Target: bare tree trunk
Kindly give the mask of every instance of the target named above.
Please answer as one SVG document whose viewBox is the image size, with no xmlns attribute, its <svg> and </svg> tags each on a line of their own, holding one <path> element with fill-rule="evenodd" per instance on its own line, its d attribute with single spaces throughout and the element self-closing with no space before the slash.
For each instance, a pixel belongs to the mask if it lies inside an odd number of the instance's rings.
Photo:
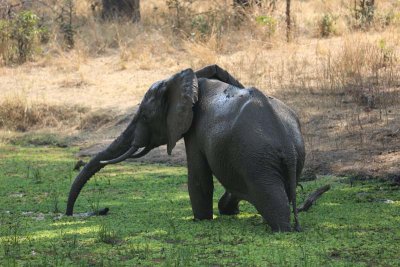
<svg viewBox="0 0 400 267">
<path fill-rule="evenodd" d="M 290 42 L 291 40 L 291 0 L 286 0 L 286 19 L 287 27 L 286 36 L 287 42 Z"/>
<path fill-rule="evenodd" d="M 375 0 L 355 0 L 354 3 L 355 18 L 361 21 L 361 26 L 365 26 L 365 25 L 369 26 L 372 22 L 374 18 L 375 8 Z"/>
<path fill-rule="evenodd" d="M 366 20 L 369 24 L 370 23 L 372 22 L 374 17 L 375 1 L 373 0 L 365 0 L 363 4 L 364 4 L 363 9 L 365 14 Z"/>
<path fill-rule="evenodd" d="M 276 4 L 277 0 L 271 0 L 270 3 L 269 8 L 270 6 L 270 8 L 273 13 L 276 9 Z"/>
<path fill-rule="evenodd" d="M 103 19 L 120 19 L 127 18 L 133 21 L 131 22 L 136 22 L 140 21 L 141 17 L 140 12 L 140 0 L 102 0 L 102 15 Z"/>
</svg>

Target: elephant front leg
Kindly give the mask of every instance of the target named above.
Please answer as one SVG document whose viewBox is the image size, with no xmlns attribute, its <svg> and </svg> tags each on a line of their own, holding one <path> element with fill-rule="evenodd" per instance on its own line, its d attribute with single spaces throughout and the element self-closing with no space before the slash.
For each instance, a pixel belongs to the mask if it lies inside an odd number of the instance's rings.
<svg viewBox="0 0 400 267">
<path fill-rule="evenodd" d="M 202 220 L 206 219 L 211 220 L 213 217 L 213 192 L 214 188 L 212 174 L 211 170 L 203 156 L 199 153 L 187 153 L 188 167 L 188 187 L 191 204 L 195 220 Z"/>
<path fill-rule="evenodd" d="M 219 201 L 218 204 L 219 213 L 222 215 L 235 215 L 239 214 L 239 210 L 238 203 L 239 205 L 239 200 L 230 193 L 226 191 Z"/>
</svg>

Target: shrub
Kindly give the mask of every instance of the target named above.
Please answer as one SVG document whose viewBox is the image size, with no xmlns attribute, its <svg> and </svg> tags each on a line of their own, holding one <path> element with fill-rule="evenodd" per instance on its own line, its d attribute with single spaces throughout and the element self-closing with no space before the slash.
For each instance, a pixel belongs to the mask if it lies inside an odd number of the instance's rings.
<svg viewBox="0 0 400 267">
<path fill-rule="evenodd" d="M 230 9 L 226 5 L 217 4 L 208 10 L 197 13 L 197 10 L 194 4 L 197 2 L 201 4 L 201 1 L 195 0 L 167 0 L 166 3 L 169 11 L 166 15 L 167 24 L 170 24 L 175 32 L 183 35 L 185 39 L 190 36 L 192 40 L 198 40 L 202 42 L 206 42 L 215 37 L 218 43 L 219 42 L 223 33 L 228 32 L 232 23 L 233 17 Z"/>
<path fill-rule="evenodd" d="M 193 1 L 191 0 L 166 0 L 166 2 L 168 9 L 174 13 L 176 15 L 172 17 L 173 21 L 173 28 L 176 29 L 180 29 L 184 28 L 186 20 L 187 22 L 188 20 L 188 15 L 189 17 L 192 13 L 192 7 Z"/>
<path fill-rule="evenodd" d="M 264 26 L 266 30 L 267 35 L 270 36 L 274 34 L 276 30 L 277 26 L 277 21 L 274 17 L 265 15 L 261 15 L 256 17 L 256 22 L 260 25 Z"/>
<path fill-rule="evenodd" d="M 65 0 L 63 6 L 62 4 L 61 11 L 59 17 L 59 22 L 60 32 L 62 33 L 65 46 L 68 50 L 74 48 L 75 42 L 75 31 L 73 23 L 73 20 L 75 12 L 75 6 L 73 0 Z"/>
<path fill-rule="evenodd" d="M 26 62 L 36 51 L 37 46 L 40 39 L 41 30 L 38 24 L 39 22 L 39 17 L 30 11 L 23 11 L 17 15 L 14 19 L 8 21 L 4 20 L 0 20 L 0 54 L 3 61 L 6 64 L 13 62 L 22 63 Z"/>
<path fill-rule="evenodd" d="M 191 24 L 192 28 L 192 31 L 196 31 L 200 33 L 201 37 L 203 38 L 211 33 L 212 27 L 208 18 L 204 15 L 200 14 L 193 17 Z"/>
<path fill-rule="evenodd" d="M 355 9 L 355 17 L 358 22 L 358 26 L 361 28 L 365 28 L 369 26 L 372 22 L 374 18 L 375 6 L 375 4 L 373 0 L 363 0 L 358 3 L 356 2 Z"/>
<path fill-rule="evenodd" d="M 11 45 L 12 41 L 11 36 L 11 31 L 10 22 L 5 20 L 0 20 L 0 59 L 5 63 L 3 64 L 8 64 L 9 60 L 13 58 L 13 50 Z"/>
<path fill-rule="evenodd" d="M 336 34 L 336 23 L 337 17 L 329 13 L 324 15 L 323 16 L 319 24 L 319 28 L 320 36 L 324 37 L 328 37 L 332 35 Z"/>
<path fill-rule="evenodd" d="M 13 24 L 12 37 L 16 42 L 18 54 L 18 60 L 21 62 L 25 62 L 28 57 L 33 54 L 34 46 L 40 31 L 39 30 L 38 23 L 39 19 L 35 14 L 30 11 L 24 11 L 19 14 Z"/>
<path fill-rule="evenodd" d="M 380 14 L 379 18 L 378 18 L 380 25 L 384 27 L 392 25 L 396 25 L 395 26 L 400 24 L 400 12 L 396 12 L 392 10 L 391 11 L 385 14 Z"/>
</svg>

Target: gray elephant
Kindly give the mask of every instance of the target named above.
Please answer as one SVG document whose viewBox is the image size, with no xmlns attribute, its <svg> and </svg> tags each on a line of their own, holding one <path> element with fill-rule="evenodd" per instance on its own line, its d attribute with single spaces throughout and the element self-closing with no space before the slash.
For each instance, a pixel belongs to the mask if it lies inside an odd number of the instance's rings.
<svg viewBox="0 0 400 267">
<path fill-rule="evenodd" d="M 213 219 L 213 175 L 218 179 L 226 191 L 219 201 L 218 206 L 220 214 L 227 215 L 239 214 L 238 201 L 245 200 L 254 205 L 273 231 L 291 231 L 289 202 L 292 203 L 296 230 L 300 230 L 296 206 L 296 186 L 304 164 L 305 152 L 299 121 L 294 111 L 276 98 L 268 97 L 255 88 L 246 88 L 228 73 L 216 65 L 212 65 L 196 72 L 191 69 L 187 69 L 165 80 L 159 81 L 152 85 L 145 95 L 136 114 L 124 132 L 107 148 L 92 158 L 75 179 L 70 190 L 66 214 L 72 216 L 74 204 L 84 184 L 97 172 L 106 165 L 120 162 L 126 159 L 142 157 L 154 148 L 166 144 L 169 155 L 179 139 L 184 138 L 187 156 L 188 176 L 188 187 L 193 214 L 196 220 Z"/>
</svg>

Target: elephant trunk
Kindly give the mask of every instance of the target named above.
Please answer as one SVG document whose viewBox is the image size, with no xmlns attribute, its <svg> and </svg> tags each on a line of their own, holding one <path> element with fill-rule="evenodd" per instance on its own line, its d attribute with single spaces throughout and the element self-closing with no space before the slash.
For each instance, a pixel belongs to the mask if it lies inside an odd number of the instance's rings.
<svg viewBox="0 0 400 267">
<path fill-rule="evenodd" d="M 120 136 L 115 140 L 104 150 L 91 159 L 80 172 L 75 179 L 71 187 L 69 194 L 67 205 L 66 215 L 70 216 L 73 214 L 73 210 L 75 202 L 78 197 L 81 190 L 88 180 L 101 169 L 107 165 L 100 162 L 102 161 L 106 161 L 120 156 L 124 153 L 131 148 L 132 141 L 134 138 L 136 120 L 134 119 Z"/>
<path fill-rule="evenodd" d="M 73 210 L 75 202 L 78 197 L 81 190 L 88 180 L 96 173 L 106 165 L 104 165 L 99 163 L 101 156 L 102 153 L 99 153 L 98 155 L 91 159 L 89 163 L 86 164 L 75 179 L 71 187 L 68 199 L 67 206 L 66 215 L 70 216 L 73 214 Z"/>
</svg>

